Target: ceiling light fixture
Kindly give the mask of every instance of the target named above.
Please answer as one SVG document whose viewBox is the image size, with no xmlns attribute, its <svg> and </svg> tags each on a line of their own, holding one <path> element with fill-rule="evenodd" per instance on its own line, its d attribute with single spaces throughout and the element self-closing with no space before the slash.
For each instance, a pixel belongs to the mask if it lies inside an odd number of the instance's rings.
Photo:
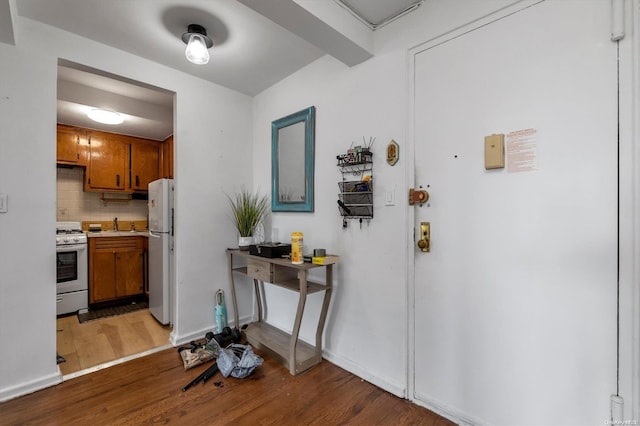
<svg viewBox="0 0 640 426">
<path fill-rule="evenodd" d="M 203 65 L 209 63 L 209 55 L 208 50 L 213 44 L 212 40 L 207 36 L 207 32 L 205 28 L 197 24 L 189 24 L 187 30 L 187 32 L 182 35 L 182 39 L 187 45 L 185 52 L 186 58 L 191 62 L 198 65 Z"/>
<path fill-rule="evenodd" d="M 90 109 L 87 114 L 89 118 L 97 122 L 105 124 L 109 124 L 114 125 L 123 123 L 124 119 L 121 114 L 117 112 L 109 110 L 103 109 Z"/>
</svg>

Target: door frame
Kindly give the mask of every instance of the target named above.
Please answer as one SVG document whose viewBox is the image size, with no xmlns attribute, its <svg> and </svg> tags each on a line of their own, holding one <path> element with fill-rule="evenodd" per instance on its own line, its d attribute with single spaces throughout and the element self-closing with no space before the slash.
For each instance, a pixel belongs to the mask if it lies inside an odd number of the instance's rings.
<svg viewBox="0 0 640 426">
<path fill-rule="evenodd" d="M 625 5 L 625 22 L 628 36 L 619 42 L 620 56 L 620 97 L 619 101 L 620 119 L 620 134 L 619 147 L 621 159 L 619 170 L 619 245 L 619 349 L 618 394 L 625 399 L 624 418 L 640 420 L 640 194 L 640 143 L 634 145 L 634 140 L 640 140 L 640 76 L 640 59 L 640 54 L 634 56 L 633 52 L 640 51 L 640 34 L 634 30 L 640 28 L 640 0 L 629 0 Z M 408 143 L 406 155 L 414 160 L 407 163 L 406 178 L 409 187 L 420 185 L 415 179 L 415 147 L 417 142 L 414 131 L 415 121 L 415 65 L 416 55 L 533 6 L 546 0 L 521 0 L 480 18 L 410 48 L 407 54 Z M 417 252 L 415 247 L 415 209 L 410 208 L 407 212 L 407 386 L 407 399 L 458 423 L 473 421 L 465 418 L 452 407 L 448 407 L 440 401 L 423 401 L 415 398 L 415 257 Z"/>
<path fill-rule="evenodd" d="M 620 254 L 619 271 L 619 393 L 624 399 L 624 420 L 640 421 L 640 143 L 633 141 L 640 141 L 640 55 L 636 53 L 640 47 L 640 0 L 621 1 L 625 4 L 625 32 L 627 36 L 619 42 L 620 84 L 619 95 L 620 126 L 619 207 L 619 250 Z"/>
</svg>

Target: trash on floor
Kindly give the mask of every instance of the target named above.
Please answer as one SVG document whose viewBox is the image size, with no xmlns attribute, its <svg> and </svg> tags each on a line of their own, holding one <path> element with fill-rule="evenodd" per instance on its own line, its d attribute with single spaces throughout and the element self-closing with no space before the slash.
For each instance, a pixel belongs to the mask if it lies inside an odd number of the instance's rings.
<svg viewBox="0 0 640 426">
<path fill-rule="evenodd" d="M 263 359 L 254 353 L 252 348 L 250 345 L 232 344 L 226 348 L 221 350 L 218 359 L 217 363 L 221 373 L 225 377 L 229 377 L 229 375 L 236 378 L 244 378 L 250 375 L 256 367 L 262 365 Z"/>
<path fill-rule="evenodd" d="M 192 368 L 217 358 L 221 349 L 218 343 L 215 339 L 211 338 L 212 339 L 207 339 L 205 343 L 197 343 L 194 341 L 190 342 L 190 346 L 183 346 L 177 349 L 182 359 L 185 370 Z"/>
</svg>

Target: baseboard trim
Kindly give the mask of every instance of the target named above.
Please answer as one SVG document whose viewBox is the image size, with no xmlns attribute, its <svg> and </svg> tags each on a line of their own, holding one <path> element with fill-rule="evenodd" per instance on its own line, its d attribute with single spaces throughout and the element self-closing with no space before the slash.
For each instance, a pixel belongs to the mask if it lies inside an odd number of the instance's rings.
<svg viewBox="0 0 640 426">
<path fill-rule="evenodd" d="M 15 386 L 0 390 L 0 402 L 3 402 L 38 391 L 42 389 L 62 383 L 63 379 L 58 367 L 58 372 L 27 382 Z"/>
<path fill-rule="evenodd" d="M 387 378 L 385 378 L 375 375 L 370 374 L 370 371 L 364 369 L 359 365 L 350 360 L 335 354 L 327 350 L 323 350 L 323 357 L 332 363 L 344 369 L 370 383 L 394 395 L 404 399 L 407 399 L 407 389 L 403 384 L 395 383 Z"/>
<path fill-rule="evenodd" d="M 410 401 L 431 411 L 459 425 L 469 426 L 472 425 L 488 425 L 488 423 L 472 417 L 467 414 L 449 406 L 436 399 L 427 396 L 423 394 L 416 393 L 415 397 L 410 399 Z"/>
</svg>

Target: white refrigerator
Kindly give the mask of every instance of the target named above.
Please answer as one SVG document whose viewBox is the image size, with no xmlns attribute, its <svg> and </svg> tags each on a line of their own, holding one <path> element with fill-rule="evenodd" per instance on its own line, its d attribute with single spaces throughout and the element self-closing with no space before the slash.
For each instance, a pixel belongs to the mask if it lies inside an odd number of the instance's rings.
<svg viewBox="0 0 640 426">
<path fill-rule="evenodd" d="M 173 322 L 172 314 L 173 304 L 173 228 L 173 195 L 174 185 L 172 179 L 160 179 L 150 183 L 148 188 L 149 230 L 148 266 L 149 274 L 149 309 L 153 316 L 162 324 L 169 324 Z"/>
</svg>

